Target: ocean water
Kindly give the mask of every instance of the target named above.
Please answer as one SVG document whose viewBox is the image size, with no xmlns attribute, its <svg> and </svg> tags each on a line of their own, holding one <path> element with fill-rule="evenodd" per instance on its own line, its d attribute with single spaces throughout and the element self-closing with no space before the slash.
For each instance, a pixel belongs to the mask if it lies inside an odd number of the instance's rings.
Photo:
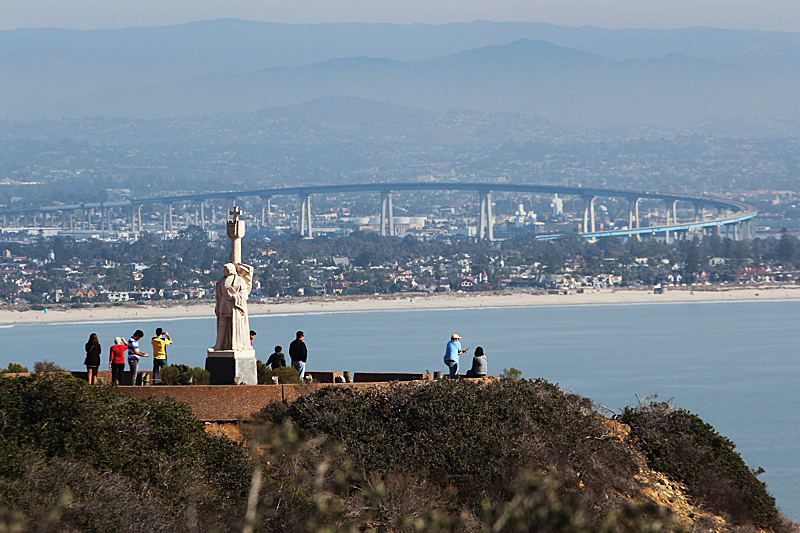
<svg viewBox="0 0 800 533">
<path fill-rule="evenodd" d="M 475 346 L 484 347 L 492 374 L 501 374 L 504 368 L 517 367 L 527 379 L 541 377 L 616 411 L 652 395 L 697 414 L 734 442 L 749 467 L 766 469 L 761 477 L 787 517 L 800 521 L 800 386 L 800 357 L 797 336 L 800 301 L 743 302 L 495 308 L 486 307 L 455 310 L 414 310 L 411 301 L 407 310 L 395 311 L 252 316 L 251 327 L 259 332 L 255 342 L 258 357 L 265 361 L 277 343 L 287 350 L 296 330 L 304 330 L 309 351 L 308 370 L 395 371 L 412 372 L 446 370 L 441 358 L 450 333 L 460 333 L 463 346 L 471 351 L 461 362 L 468 368 Z M 144 329 L 143 350 L 149 352 L 149 339 L 158 325 L 169 331 L 175 342 L 168 350 L 169 362 L 204 366 L 206 348 L 215 342 L 215 318 L 138 321 L 135 316 L 125 322 L 12 326 L 0 328 L 0 367 L 16 361 L 32 368 L 34 362 L 47 359 L 71 370 L 83 370 L 84 344 L 91 332 L 97 332 L 106 353 L 115 336 L 128 337 L 136 329 Z"/>
</svg>

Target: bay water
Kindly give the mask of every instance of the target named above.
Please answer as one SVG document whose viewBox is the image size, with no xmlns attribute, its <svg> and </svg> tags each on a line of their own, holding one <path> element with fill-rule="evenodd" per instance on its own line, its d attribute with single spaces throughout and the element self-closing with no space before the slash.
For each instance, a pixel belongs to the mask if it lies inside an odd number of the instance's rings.
<svg viewBox="0 0 800 533">
<path fill-rule="evenodd" d="M 652 395 L 695 413 L 736 444 L 748 467 L 766 469 L 760 476 L 786 516 L 800 521 L 800 356 L 797 335 L 800 301 L 751 301 L 747 302 L 479 308 L 416 311 L 410 301 L 406 310 L 301 314 L 271 314 L 251 317 L 251 327 L 259 332 L 255 342 L 258 357 L 265 361 L 277 344 L 286 352 L 296 330 L 304 330 L 309 351 L 308 370 L 392 372 L 447 371 L 442 361 L 444 348 L 452 333 L 459 333 L 469 354 L 461 360 L 463 371 L 470 366 L 474 347 L 483 346 L 491 374 L 501 374 L 506 367 L 520 369 L 524 378 L 540 377 L 616 411 Z M 169 331 L 175 343 L 168 349 L 169 363 L 204 367 L 206 350 L 215 340 L 215 318 L 211 316 L 199 319 L 135 320 L 95 323 L 13 325 L 0 328 L 0 367 L 16 361 L 32 369 L 34 361 L 50 360 L 67 369 L 83 370 L 84 344 L 92 331 L 98 333 L 103 348 L 105 369 L 108 350 L 115 336 L 129 337 L 136 328 L 146 332 L 141 348 L 149 353 L 149 339 L 158 325 Z M 139 368 L 150 369 L 151 362 L 145 359 Z"/>
</svg>

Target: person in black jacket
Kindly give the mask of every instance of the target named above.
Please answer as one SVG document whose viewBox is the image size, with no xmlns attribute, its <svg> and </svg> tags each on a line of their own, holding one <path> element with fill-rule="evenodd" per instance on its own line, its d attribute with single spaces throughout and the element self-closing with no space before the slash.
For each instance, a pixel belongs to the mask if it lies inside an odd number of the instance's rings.
<svg viewBox="0 0 800 533">
<path fill-rule="evenodd" d="M 289 350 L 289 354 L 292 366 L 298 370 L 299 374 L 299 379 L 303 380 L 305 376 L 305 368 L 307 360 L 307 349 L 305 343 L 303 342 L 304 336 L 303 331 L 296 331 L 296 339 L 290 343 Z"/>
<path fill-rule="evenodd" d="M 96 383 L 98 370 L 100 364 L 101 348 L 98 337 L 96 333 L 91 333 L 88 341 L 85 346 L 86 355 L 84 363 L 87 369 L 87 379 L 89 384 L 92 385 Z"/>
<path fill-rule="evenodd" d="M 275 350 L 273 354 L 269 358 L 266 364 L 271 367 L 273 371 L 286 366 L 286 362 L 284 354 L 282 352 L 282 346 L 275 346 Z"/>
</svg>

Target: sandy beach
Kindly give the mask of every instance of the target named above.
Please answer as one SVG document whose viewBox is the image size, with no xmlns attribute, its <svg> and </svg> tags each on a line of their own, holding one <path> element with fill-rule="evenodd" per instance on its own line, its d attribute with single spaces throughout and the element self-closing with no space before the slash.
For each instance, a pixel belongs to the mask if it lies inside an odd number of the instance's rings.
<svg viewBox="0 0 800 533">
<path fill-rule="evenodd" d="M 275 314 L 353 312 L 379 310 L 407 310 L 456 308 L 573 305 L 645 304 L 687 302 L 709 302 L 800 299 L 800 286 L 763 286 L 744 288 L 672 289 L 656 295 L 652 290 L 613 289 L 564 294 L 545 294 L 540 292 L 469 293 L 422 295 L 355 297 L 334 297 L 282 300 L 278 303 L 251 303 L 249 309 L 252 316 Z M 214 316 L 214 303 L 204 302 L 152 303 L 145 305 L 127 304 L 123 306 L 110 306 L 58 309 L 44 311 L 0 309 L 0 324 L 94 322 L 124 320 Z"/>
</svg>

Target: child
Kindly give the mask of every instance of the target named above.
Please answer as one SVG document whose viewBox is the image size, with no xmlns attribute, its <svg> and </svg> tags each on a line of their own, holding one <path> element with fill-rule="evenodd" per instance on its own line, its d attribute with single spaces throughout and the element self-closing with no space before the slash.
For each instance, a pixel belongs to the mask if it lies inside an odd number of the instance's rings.
<svg viewBox="0 0 800 533">
<path fill-rule="evenodd" d="M 271 366 L 271 370 L 277 370 L 278 368 L 286 366 L 285 356 L 282 352 L 282 346 L 275 346 L 275 351 L 269 358 L 266 365 Z"/>
</svg>

